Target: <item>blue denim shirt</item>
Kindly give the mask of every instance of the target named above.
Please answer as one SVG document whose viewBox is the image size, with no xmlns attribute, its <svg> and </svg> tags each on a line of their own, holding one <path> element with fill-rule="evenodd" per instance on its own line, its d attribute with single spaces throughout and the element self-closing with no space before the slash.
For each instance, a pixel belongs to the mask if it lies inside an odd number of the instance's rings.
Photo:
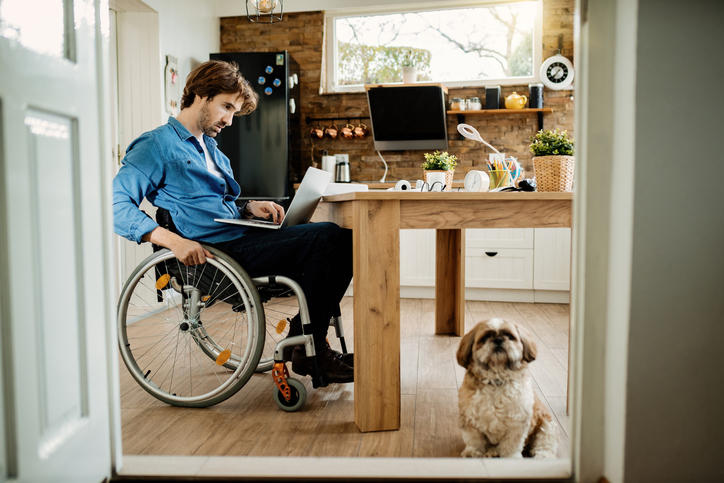
<svg viewBox="0 0 724 483">
<path fill-rule="evenodd" d="M 168 210 L 178 230 L 185 238 L 213 243 L 218 243 L 243 236 L 244 227 L 216 222 L 213 218 L 239 218 L 240 214 L 234 201 L 240 196 L 240 185 L 234 180 L 229 160 L 218 148 L 215 140 L 205 135 L 203 137 L 210 155 L 223 175 L 222 179 L 209 172 L 202 148 L 197 139 L 175 118 L 170 117 L 167 124 L 145 133 L 132 142 L 128 147 L 120 169 L 113 182 L 114 232 L 140 244 L 142 236 L 156 228 L 158 224 L 138 208 L 145 196 L 153 205 Z"/>
</svg>

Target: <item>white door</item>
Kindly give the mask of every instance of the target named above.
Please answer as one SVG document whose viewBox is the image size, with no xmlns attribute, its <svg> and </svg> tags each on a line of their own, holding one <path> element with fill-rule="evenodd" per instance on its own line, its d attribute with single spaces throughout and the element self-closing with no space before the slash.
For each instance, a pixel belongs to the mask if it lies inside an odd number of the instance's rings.
<svg viewBox="0 0 724 483">
<path fill-rule="evenodd" d="M 110 287 L 114 269 L 110 259 L 110 180 L 103 82 L 108 35 L 107 4 L 102 0 L 0 0 L 0 231 L 0 315 L 2 319 L 2 391 L 4 408 L 2 478 L 35 482 L 46 481 L 98 482 L 110 475 L 111 465 L 108 366 L 108 339 L 114 313 Z"/>
</svg>

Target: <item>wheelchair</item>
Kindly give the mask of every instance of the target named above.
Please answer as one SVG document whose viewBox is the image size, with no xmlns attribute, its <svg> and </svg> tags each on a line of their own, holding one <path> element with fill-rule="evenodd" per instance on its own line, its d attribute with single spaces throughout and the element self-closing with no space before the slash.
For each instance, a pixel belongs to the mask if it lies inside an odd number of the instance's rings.
<svg viewBox="0 0 724 483">
<path fill-rule="evenodd" d="M 120 354 L 133 379 L 148 393 L 167 404 L 185 407 L 206 407 L 222 402 L 240 390 L 255 372 L 272 372 L 274 400 L 283 411 L 295 411 L 304 406 L 307 394 L 303 383 L 289 375 L 284 356 L 293 346 L 302 345 L 308 357 L 312 357 L 317 368 L 311 323 L 304 293 L 299 285 L 288 277 L 271 275 L 253 278 L 229 255 L 213 247 L 202 245 L 215 256 L 202 265 L 184 266 L 170 250 L 154 246 L 154 252 L 137 266 L 125 283 L 118 301 L 117 324 Z M 289 299 L 291 294 L 296 295 L 303 335 L 288 337 L 289 326 L 296 307 Z M 343 352 L 347 353 L 339 310 L 330 320 L 340 341 Z M 168 212 L 159 208 L 156 218 L 160 225 L 172 231 L 177 232 Z M 327 382 L 319 370 L 315 370 L 311 380 L 314 388 L 327 386 Z"/>
</svg>

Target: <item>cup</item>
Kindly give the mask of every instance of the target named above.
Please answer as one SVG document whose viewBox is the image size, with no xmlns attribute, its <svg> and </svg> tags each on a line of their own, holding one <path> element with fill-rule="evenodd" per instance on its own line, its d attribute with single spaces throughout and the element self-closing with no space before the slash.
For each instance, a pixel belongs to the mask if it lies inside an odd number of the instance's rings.
<svg viewBox="0 0 724 483">
<path fill-rule="evenodd" d="M 368 128 L 367 128 L 366 124 L 360 122 L 360 124 L 354 128 L 354 136 L 358 138 L 362 138 L 366 136 L 368 132 Z"/>
<path fill-rule="evenodd" d="M 497 188 L 503 188 L 508 187 L 513 185 L 512 178 L 510 171 L 506 170 L 490 170 L 488 174 L 490 182 L 489 190 L 493 190 Z"/>
<path fill-rule="evenodd" d="M 324 130 L 320 127 L 312 127 L 310 131 L 310 136 L 313 138 L 320 139 L 324 137 Z"/>
<path fill-rule="evenodd" d="M 505 157 L 505 162 L 508 169 L 511 173 L 512 181 L 515 181 L 522 176 L 522 169 L 520 164 L 516 158 L 512 156 Z"/>
<path fill-rule="evenodd" d="M 490 180 L 490 190 L 512 186 L 513 182 L 512 174 L 506 162 L 506 158 L 505 153 L 489 153 L 488 169 L 488 173 Z"/>
<path fill-rule="evenodd" d="M 325 135 L 332 139 L 336 139 L 338 135 L 338 129 L 336 125 L 332 124 L 324 129 L 324 135 Z"/>
<path fill-rule="evenodd" d="M 354 127 L 352 124 L 348 123 L 343 127 L 339 131 L 342 137 L 346 139 L 350 139 L 350 138 L 354 137 Z"/>
<path fill-rule="evenodd" d="M 489 153 L 488 165 L 492 167 L 489 169 L 495 170 L 504 169 L 505 165 L 505 153 Z"/>
</svg>

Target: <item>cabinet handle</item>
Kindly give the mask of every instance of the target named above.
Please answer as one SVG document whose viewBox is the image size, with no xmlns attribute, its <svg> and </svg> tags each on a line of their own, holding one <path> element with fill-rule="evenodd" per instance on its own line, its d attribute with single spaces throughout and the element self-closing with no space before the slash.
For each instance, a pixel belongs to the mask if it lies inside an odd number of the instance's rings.
<svg viewBox="0 0 724 483">
<path fill-rule="evenodd" d="M 484 252 L 487 256 L 492 257 L 496 256 L 499 253 L 496 251 L 486 251 Z"/>
</svg>

